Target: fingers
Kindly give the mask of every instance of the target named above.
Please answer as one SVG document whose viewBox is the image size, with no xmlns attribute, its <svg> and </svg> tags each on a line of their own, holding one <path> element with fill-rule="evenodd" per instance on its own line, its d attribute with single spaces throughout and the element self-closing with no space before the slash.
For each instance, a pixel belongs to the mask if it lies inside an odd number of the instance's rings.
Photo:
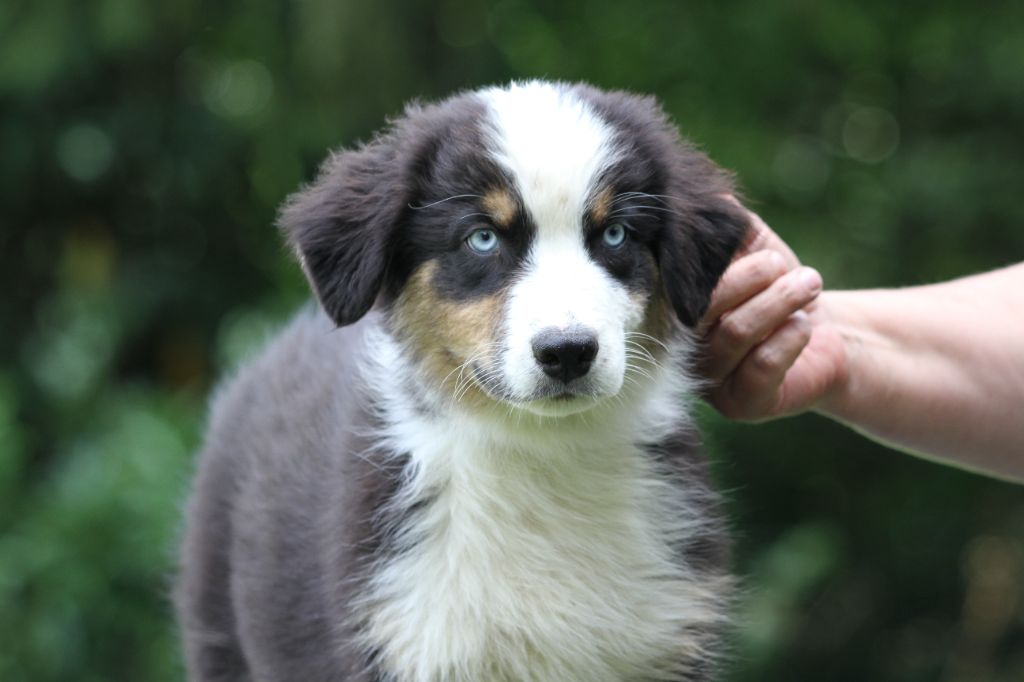
<svg viewBox="0 0 1024 682">
<path fill-rule="evenodd" d="M 787 394 L 792 394 L 800 373 L 794 374 L 794 381 L 787 382 L 787 373 L 795 364 L 812 337 L 811 319 L 802 309 L 816 299 L 822 288 L 822 279 L 814 269 L 801 267 L 793 251 L 755 214 L 748 211 L 750 230 L 746 240 L 714 291 L 704 321 L 708 331 L 705 336 L 706 354 L 701 364 L 702 375 L 711 381 L 707 395 L 711 403 L 728 418 L 752 420 L 775 416 L 786 407 Z"/>
<path fill-rule="evenodd" d="M 782 386 L 786 375 L 810 340 L 812 332 L 812 326 L 806 313 L 798 310 L 743 359 L 735 371 L 712 399 L 720 411 L 728 417 L 735 419 L 756 419 L 775 416 L 783 397 Z"/>
<path fill-rule="evenodd" d="M 799 268 L 779 277 L 770 286 L 725 314 L 717 324 L 711 329 L 706 338 L 707 350 L 702 369 L 705 376 L 713 381 L 720 381 L 733 372 L 752 349 L 787 321 L 789 317 L 815 299 L 822 289 L 821 276 L 811 268 Z"/>
<path fill-rule="evenodd" d="M 726 195 L 726 199 L 743 209 L 748 215 L 750 229 L 744 243 L 734 256 L 732 263 L 722 276 L 712 295 L 708 310 L 705 314 L 703 322 L 706 326 L 712 325 L 723 313 L 744 302 L 784 273 L 800 266 L 800 262 L 788 245 L 771 230 L 758 215 L 745 209 L 732 195 Z"/>
<path fill-rule="evenodd" d="M 745 256 L 736 261 L 727 269 L 713 292 L 710 305 L 704 319 L 709 323 L 713 323 L 724 313 L 738 306 L 766 288 L 789 269 L 782 255 L 774 251 L 759 251 Z"/>
</svg>

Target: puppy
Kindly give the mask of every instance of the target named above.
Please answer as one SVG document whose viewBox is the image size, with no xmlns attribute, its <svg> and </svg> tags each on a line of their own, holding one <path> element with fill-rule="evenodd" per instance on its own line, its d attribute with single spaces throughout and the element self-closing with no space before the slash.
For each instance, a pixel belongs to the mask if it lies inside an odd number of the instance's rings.
<svg viewBox="0 0 1024 682">
<path fill-rule="evenodd" d="M 686 403 L 696 386 L 690 374 L 695 325 L 747 228 L 726 175 L 682 140 L 653 99 L 577 85 L 530 82 L 460 94 L 439 104 L 411 106 L 387 130 L 362 147 L 330 156 L 314 182 L 287 200 L 279 221 L 321 305 L 302 313 L 216 396 L 188 512 L 176 597 L 190 680 L 268 682 L 602 682 L 711 679 L 730 591 L 726 541 Z"/>
</svg>

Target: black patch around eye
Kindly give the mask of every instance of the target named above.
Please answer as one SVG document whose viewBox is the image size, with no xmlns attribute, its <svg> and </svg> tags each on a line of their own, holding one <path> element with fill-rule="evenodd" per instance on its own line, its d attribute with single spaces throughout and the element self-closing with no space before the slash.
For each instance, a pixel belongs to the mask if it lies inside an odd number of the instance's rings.
<svg viewBox="0 0 1024 682">
<path fill-rule="evenodd" d="M 511 180 L 482 152 L 483 144 L 449 139 L 439 146 L 429 169 L 423 169 L 416 203 L 411 204 L 397 236 L 398 241 L 389 270 L 388 286 L 392 296 L 396 296 L 410 275 L 423 263 L 434 260 L 437 264 L 433 284 L 440 296 L 456 300 L 465 300 L 493 294 L 510 280 L 526 254 L 535 229 L 522 210 L 517 211 L 515 220 L 507 226 L 495 226 L 484 204 L 488 192 L 500 189 L 521 206 Z M 466 239 L 476 229 L 492 229 L 500 242 L 493 253 L 479 253 L 467 246 Z"/>
<path fill-rule="evenodd" d="M 619 247 L 611 248 L 604 244 L 602 240 L 603 230 L 591 236 L 588 242 L 588 249 L 593 260 L 604 268 L 613 277 L 624 284 L 629 290 L 646 293 L 650 291 L 655 281 L 654 262 L 650 246 L 641 239 L 630 229 L 625 240 Z"/>
<path fill-rule="evenodd" d="M 493 294 L 507 284 L 519 268 L 527 252 L 535 230 L 527 220 L 518 216 L 508 227 L 500 228 L 488 222 L 482 222 L 487 217 L 473 217 L 459 226 L 449 249 L 438 257 L 438 266 L 433 284 L 442 296 L 456 300 L 464 300 Z M 466 238 L 475 229 L 492 229 L 498 241 L 497 247 L 493 252 L 479 253 L 466 244 Z"/>
<path fill-rule="evenodd" d="M 655 262 L 656 244 L 663 228 L 663 219 L 659 212 L 645 209 L 646 199 L 635 197 L 623 192 L 614 195 L 607 217 L 599 223 L 588 219 L 585 226 L 587 247 L 593 260 L 605 268 L 613 278 L 621 282 L 631 291 L 650 293 L 656 281 Z M 626 237 L 622 244 L 613 248 L 604 243 L 605 231 L 617 222 L 626 228 Z"/>
</svg>

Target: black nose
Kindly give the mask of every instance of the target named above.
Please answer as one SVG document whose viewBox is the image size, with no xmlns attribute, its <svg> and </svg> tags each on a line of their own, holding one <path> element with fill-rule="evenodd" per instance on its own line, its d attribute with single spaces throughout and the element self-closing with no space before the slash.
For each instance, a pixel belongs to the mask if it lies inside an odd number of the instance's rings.
<svg viewBox="0 0 1024 682">
<path fill-rule="evenodd" d="M 593 333 L 575 330 L 571 331 L 545 330 L 537 334 L 532 341 L 533 354 L 545 373 L 553 378 L 568 382 L 587 373 L 598 351 L 597 338 Z"/>
</svg>

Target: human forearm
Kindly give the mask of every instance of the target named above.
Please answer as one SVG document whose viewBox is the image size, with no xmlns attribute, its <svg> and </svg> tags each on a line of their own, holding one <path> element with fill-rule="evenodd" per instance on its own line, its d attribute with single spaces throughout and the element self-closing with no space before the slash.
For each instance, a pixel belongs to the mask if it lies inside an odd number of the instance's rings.
<svg viewBox="0 0 1024 682">
<path fill-rule="evenodd" d="M 823 396 L 816 409 L 880 440 L 921 455 L 1019 480 L 1024 479 L 1024 292 L 1024 269 L 1022 265 L 996 272 L 934 286 L 894 290 L 826 292 L 819 298 L 822 313 L 836 327 L 845 344 L 848 368 L 843 380 Z"/>
<path fill-rule="evenodd" d="M 746 421 L 760 421 L 814 410 L 846 423 L 872 437 L 917 454 L 1024 482 L 1024 264 L 937 285 L 894 290 L 821 291 L 821 278 L 801 264 L 789 247 L 754 214 L 750 214 L 752 239 L 721 279 L 704 322 L 705 350 L 701 366 L 708 401 L 728 418 Z"/>
</svg>

